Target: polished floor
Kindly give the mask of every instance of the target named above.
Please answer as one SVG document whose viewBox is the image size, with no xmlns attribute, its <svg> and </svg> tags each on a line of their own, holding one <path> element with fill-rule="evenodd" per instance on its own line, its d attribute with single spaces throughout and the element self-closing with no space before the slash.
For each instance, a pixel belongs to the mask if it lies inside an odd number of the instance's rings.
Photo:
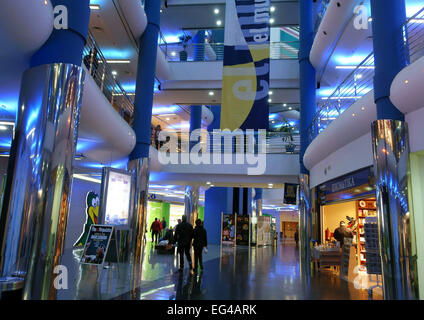
<svg viewBox="0 0 424 320">
<path fill-rule="evenodd" d="M 135 272 L 129 264 L 119 264 L 103 270 L 78 264 L 78 252 L 74 251 L 70 260 L 69 253 L 67 264 L 72 264 L 70 273 L 73 280 L 69 285 L 69 290 L 59 290 L 58 299 L 99 299 L 198 300 L 202 299 L 225 300 L 249 300 L 253 299 L 282 300 L 365 300 L 369 299 L 367 290 L 355 289 L 353 284 L 340 279 L 332 270 L 324 270 L 314 273 L 309 282 L 305 282 L 300 273 L 298 257 L 298 250 L 294 243 L 279 243 L 275 246 L 269 247 L 249 248 L 245 247 L 229 248 L 210 245 L 208 254 L 204 254 L 204 270 L 196 275 L 190 275 L 187 264 L 184 272 L 177 272 L 177 257 L 173 255 L 158 255 L 149 242 L 145 249 L 142 270 Z M 374 298 L 380 298 L 377 294 Z M 134 276 L 136 272 L 138 277 Z"/>
</svg>

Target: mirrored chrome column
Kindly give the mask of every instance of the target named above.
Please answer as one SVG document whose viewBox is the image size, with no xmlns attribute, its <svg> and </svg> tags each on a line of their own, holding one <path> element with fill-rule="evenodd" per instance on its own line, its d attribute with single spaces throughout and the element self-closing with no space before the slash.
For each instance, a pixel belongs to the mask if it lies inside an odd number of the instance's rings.
<svg viewBox="0 0 424 320">
<path fill-rule="evenodd" d="M 310 222 L 311 216 L 310 212 L 311 204 L 310 206 L 311 197 L 309 185 L 309 175 L 304 174 L 300 174 L 299 179 L 299 194 L 298 198 L 299 222 L 299 253 L 300 273 L 302 280 L 302 284 L 308 288 L 309 288 L 311 259 L 310 256 L 311 223 Z"/>
<path fill-rule="evenodd" d="M 9 167 L 13 169 L 9 174 L 7 201 L 5 207 L 8 217 L 3 236 L 2 257 L 2 271 L 4 275 L 19 271 L 26 273 L 23 297 L 27 299 L 54 299 L 56 295 L 54 284 L 54 269 L 60 262 L 64 245 L 71 189 L 73 162 L 76 146 L 84 75 L 82 67 L 68 64 L 50 64 L 29 69 L 23 74 L 20 96 L 16 130 Z"/>
<path fill-rule="evenodd" d="M 194 227 L 195 222 L 198 218 L 199 195 L 199 187 L 197 186 L 186 186 L 185 193 L 185 198 L 184 202 L 185 206 L 184 213 L 187 217 L 187 221 L 193 225 Z"/>
<path fill-rule="evenodd" d="M 403 121 L 387 120 L 379 120 L 372 123 L 373 154 L 374 158 L 374 170 L 377 188 L 377 202 L 382 271 L 384 299 L 416 299 L 418 290 L 416 267 L 416 254 L 413 250 L 412 245 L 415 241 L 411 232 L 410 217 L 408 198 L 408 189 L 409 144 L 407 124 Z"/>
<path fill-rule="evenodd" d="M 256 208 L 257 216 L 262 216 L 262 204 L 263 204 L 262 200 L 263 202 L 262 198 L 258 198 L 260 199 L 256 199 Z"/>
<path fill-rule="evenodd" d="M 132 214 L 130 226 L 130 242 L 131 258 L 134 265 L 141 264 L 142 257 L 142 253 L 144 246 L 144 240 L 147 227 L 146 225 L 147 221 L 147 204 L 149 183 L 150 167 L 150 162 L 149 158 L 139 158 L 129 162 L 128 169 L 133 174 L 132 195 L 133 202 L 132 207 Z"/>
</svg>

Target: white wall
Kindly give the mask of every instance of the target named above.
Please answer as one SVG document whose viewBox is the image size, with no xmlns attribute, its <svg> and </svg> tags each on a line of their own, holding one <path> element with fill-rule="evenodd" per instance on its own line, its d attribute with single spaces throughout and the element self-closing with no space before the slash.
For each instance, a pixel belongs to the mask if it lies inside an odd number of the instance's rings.
<svg viewBox="0 0 424 320">
<path fill-rule="evenodd" d="M 368 133 L 332 153 L 313 167 L 310 171 L 310 186 L 314 187 L 322 183 L 333 179 L 354 171 L 373 165 L 373 159 L 371 137 L 371 133 Z"/>
<path fill-rule="evenodd" d="M 406 122 L 408 123 L 409 129 L 410 144 L 411 152 L 415 152 L 419 151 L 424 150 L 424 125 L 423 127 L 424 119 L 424 107 L 423 107 L 406 115 Z M 424 101 L 422 105 L 424 106 Z"/>
</svg>

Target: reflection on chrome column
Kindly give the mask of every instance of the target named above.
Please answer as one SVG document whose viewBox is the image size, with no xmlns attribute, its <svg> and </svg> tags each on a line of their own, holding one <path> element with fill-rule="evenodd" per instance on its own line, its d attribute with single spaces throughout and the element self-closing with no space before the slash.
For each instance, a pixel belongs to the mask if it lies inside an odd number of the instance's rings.
<svg viewBox="0 0 424 320">
<path fill-rule="evenodd" d="M 387 120 L 379 120 L 372 123 L 373 154 L 374 158 L 374 171 L 376 179 L 380 246 L 382 263 L 384 299 L 413 299 L 417 297 L 418 286 L 417 282 L 415 242 L 413 228 L 410 224 L 410 216 L 408 198 L 408 189 L 409 145 L 407 124 L 403 121 Z"/>
<path fill-rule="evenodd" d="M 2 274 L 6 275 L 17 271 L 21 274 L 26 274 L 24 289 L 24 299 L 55 299 L 56 291 L 53 285 L 54 278 L 58 275 L 54 273 L 55 267 L 60 264 L 64 244 L 70 199 L 73 163 L 77 139 L 84 73 L 81 67 L 68 64 L 51 64 L 28 69 L 23 76 L 18 111 L 16 133 L 13 141 L 9 164 L 10 172 L 4 209 L 7 216 L 4 232 L 1 236 L 3 242 L 2 259 Z"/>
<path fill-rule="evenodd" d="M 131 254 L 130 263 L 132 264 L 131 279 L 131 295 L 133 299 L 137 299 L 137 289 L 139 286 L 142 279 L 142 268 L 144 247 L 146 243 L 147 219 L 147 205 L 149 181 L 150 169 L 150 158 L 139 158 L 129 162 L 128 167 L 129 171 L 132 172 L 134 180 L 132 184 L 132 214 L 130 226 L 130 246 Z"/>
<path fill-rule="evenodd" d="M 300 275 L 305 291 L 307 293 L 310 286 L 311 267 L 310 250 L 311 228 L 311 216 L 310 212 L 311 204 L 310 206 L 311 197 L 309 185 L 309 175 L 305 174 L 301 174 L 299 177 L 299 193 L 298 197 L 299 219 L 299 253 Z"/>
<path fill-rule="evenodd" d="M 199 187 L 197 186 L 186 186 L 185 192 L 185 196 L 184 205 L 185 203 L 184 215 L 187 216 L 187 221 L 193 225 L 194 227 L 195 221 L 196 221 L 198 217 L 199 195 Z"/>
<path fill-rule="evenodd" d="M 149 181 L 150 169 L 150 162 L 149 158 L 141 158 L 130 161 L 128 167 L 129 171 L 132 172 L 134 181 L 132 184 L 133 189 L 132 192 L 132 214 L 130 226 L 130 243 L 132 263 L 137 264 L 141 264 L 141 259 L 145 241 L 147 226 L 146 227 L 147 211 L 147 205 Z"/>
</svg>

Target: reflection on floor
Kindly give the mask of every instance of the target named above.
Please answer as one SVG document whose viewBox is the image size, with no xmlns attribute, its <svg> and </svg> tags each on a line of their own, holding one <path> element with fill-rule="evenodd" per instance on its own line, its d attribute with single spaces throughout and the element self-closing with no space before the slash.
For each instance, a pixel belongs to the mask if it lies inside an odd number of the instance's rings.
<svg viewBox="0 0 424 320">
<path fill-rule="evenodd" d="M 368 299 L 368 291 L 355 289 L 353 284 L 340 279 L 332 273 L 323 271 L 313 275 L 309 287 L 304 285 L 299 274 L 298 251 L 295 245 L 284 243 L 274 247 L 254 248 L 224 248 L 220 250 L 216 247 L 205 256 L 204 271 L 197 275 L 190 275 L 188 268 L 184 273 L 169 273 L 158 279 L 142 282 L 137 290 L 120 295 L 115 299 L 188 300 L 212 299 L 229 300 L 267 299 L 272 300 L 318 299 L 339 300 L 359 300 Z M 155 268 L 172 271 L 176 269 L 175 261 L 173 256 L 168 257 L 168 265 L 174 265 L 173 269 L 167 269 L 163 263 L 162 257 L 158 256 L 150 251 L 149 258 L 142 268 L 145 272 L 156 275 Z"/>
<path fill-rule="evenodd" d="M 187 263 L 184 272 L 178 272 L 177 255 L 160 255 L 156 253 L 152 244 L 148 243 L 146 247 L 141 270 L 135 270 L 127 263 L 122 263 L 100 271 L 95 267 L 78 264 L 80 251 L 76 250 L 67 252 L 64 257 L 63 264 L 68 266 L 69 280 L 69 290 L 59 290 L 57 299 L 161 299 L 170 300 L 193 299 L 243 300 L 256 299 L 283 300 L 306 299 L 353 300 L 368 299 L 368 291 L 355 289 L 354 285 L 343 280 L 331 272 L 323 271 L 315 273 L 311 278 L 310 285 L 305 285 L 299 272 L 298 251 L 294 243 L 286 242 L 270 247 L 262 247 L 256 248 L 240 247 L 234 248 L 214 246 L 209 246 L 209 253 L 204 255 L 204 271 L 197 275 L 190 275 Z"/>
</svg>

